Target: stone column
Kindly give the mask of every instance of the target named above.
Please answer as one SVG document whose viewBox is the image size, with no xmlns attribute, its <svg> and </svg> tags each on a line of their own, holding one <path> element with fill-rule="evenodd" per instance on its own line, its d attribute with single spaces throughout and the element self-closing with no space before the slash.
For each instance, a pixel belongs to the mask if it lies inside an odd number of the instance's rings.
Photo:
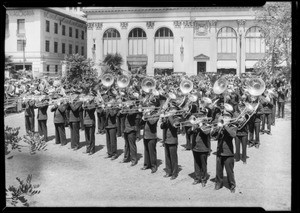
<svg viewBox="0 0 300 213">
<path fill-rule="evenodd" d="M 211 20 L 209 21 L 210 29 L 210 41 L 211 45 L 210 60 L 210 70 L 206 70 L 209 72 L 217 72 L 217 54 L 218 50 L 217 41 L 217 20 Z"/>
<path fill-rule="evenodd" d="M 238 61 L 238 67 L 237 74 L 240 75 L 245 72 L 245 37 L 245 20 L 237 20 L 238 26 L 238 45 L 237 43 L 238 51 L 238 55 L 237 53 Z"/>
<path fill-rule="evenodd" d="M 155 49 L 154 38 L 155 34 L 154 29 L 154 22 L 152 21 L 148 21 L 146 22 L 147 30 L 147 52 L 148 60 L 146 70 L 147 75 L 154 75 L 154 67 L 153 69 L 154 61 Z"/>
<path fill-rule="evenodd" d="M 96 22 L 95 25 L 95 30 L 93 32 L 93 39 L 96 39 L 95 40 L 96 47 L 95 54 L 95 62 L 94 60 L 95 65 L 94 68 L 96 68 L 99 76 L 100 74 L 101 76 L 101 69 L 99 65 L 101 61 L 102 63 L 103 57 L 103 32 L 102 27 L 103 29 L 103 23 L 99 22 Z M 94 42 L 93 40 L 91 41 Z"/>
<path fill-rule="evenodd" d="M 93 45 L 93 35 L 94 31 L 93 33 L 94 24 L 92 21 L 91 23 L 87 23 L 87 58 L 91 58 L 92 60 L 93 56 L 93 49 L 92 51 Z"/>
<path fill-rule="evenodd" d="M 120 53 L 123 59 L 123 65 L 121 67 L 122 69 L 127 70 L 128 70 L 127 58 L 128 52 L 128 22 L 121 22 L 120 25 L 121 29 L 120 34 L 121 38 L 120 47 L 118 47 L 120 51 Z"/>
</svg>

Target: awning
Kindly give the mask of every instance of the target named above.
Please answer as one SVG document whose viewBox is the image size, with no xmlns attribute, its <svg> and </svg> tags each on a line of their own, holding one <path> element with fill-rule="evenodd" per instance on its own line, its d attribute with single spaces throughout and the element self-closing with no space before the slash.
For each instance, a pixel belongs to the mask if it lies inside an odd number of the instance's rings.
<svg viewBox="0 0 300 213">
<path fill-rule="evenodd" d="M 168 69 L 173 69 L 173 62 L 155 62 L 153 66 L 153 68 Z"/>
<path fill-rule="evenodd" d="M 258 61 L 256 60 L 249 60 L 245 61 L 245 64 L 246 68 L 253 68 L 254 66 Z"/>
<path fill-rule="evenodd" d="M 147 61 L 127 61 L 128 65 L 132 67 L 135 66 L 137 67 L 142 66 L 146 66 L 147 65 Z"/>
<path fill-rule="evenodd" d="M 219 69 L 223 68 L 227 69 L 232 68 L 237 68 L 237 62 L 234 60 L 219 60 L 221 61 L 217 61 L 217 68 Z"/>
</svg>

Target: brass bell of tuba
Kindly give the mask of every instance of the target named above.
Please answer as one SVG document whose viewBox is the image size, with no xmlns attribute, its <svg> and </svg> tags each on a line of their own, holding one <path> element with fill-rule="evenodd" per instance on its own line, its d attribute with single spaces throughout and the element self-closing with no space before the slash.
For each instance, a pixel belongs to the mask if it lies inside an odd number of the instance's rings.
<svg viewBox="0 0 300 213">
<path fill-rule="evenodd" d="M 259 96 L 265 91 L 266 85 L 265 87 L 265 82 L 260 78 L 253 78 L 249 80 L 248 83 L 247 91 L 248 91 L 250 95 L 255 96 Z"/>
<path fill-rule="evenodd" d="M 103 74 L 101 77 L 101 81 L 103 85 L 103 86 L 108 87 L 110 87 L 114 82 L 114 76 L 110 73 L 105 73 L 107 74 Z"/>
<path fill-rule="evenodd" d="M 193 89 L 193 82 L 187 79 L 183 79 L 185 80 L 182 80 L 180 84 L 180 88 L 181 92 L 185 95 L 190 93 Z"/>
<path fill-rule="evenodd" d="M 228 81 L 224 78 L 226 77 L 222 77 L 220 78 L 215 82 L 213 86 L 213 90 L 215 94 L 221 94 L 226 91 L 228 85 Z"/>
<path fill-rule="evenodd" d="M 143 79 L 141 83 L 141 87 L 144 92 L 148 93 L 151 91 L 149 90 L 154 90 L 156 87 L 156 82 L 154 78 L 150 77 L 147 77 Z"/>
<path fill-rule="evenodd" d="M 128 86 L 130 82 L 130 76 L 126 74 L 122 74 L 118 76 L 117 80 L 117 84 L 119 88 L 124 88 L 128 87 Z"/>
</svg>

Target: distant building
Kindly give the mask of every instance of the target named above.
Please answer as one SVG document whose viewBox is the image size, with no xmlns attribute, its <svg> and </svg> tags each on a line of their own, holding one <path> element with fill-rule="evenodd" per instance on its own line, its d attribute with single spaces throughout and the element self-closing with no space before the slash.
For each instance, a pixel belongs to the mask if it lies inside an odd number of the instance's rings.
<svg viewBox="0 0 300 213">
<path fill-rule="evenodd" d="M 5 46 L 5 55 L 11 55 L 16 70 L 21 70 L 25 64 L 26 70 L 32 70 L 34 78 L 44 74 L 59 74 L 62 70 L 61 61 L 63 61 L 66 54 L 72 54 L 77 53 L 86 57 L 87 53 L 87 42 L 86 19 L 73 13 L 60 8 L 7 8 L 7 12 Z"/>
<path fill-rule="evenodd" d="M 152 75 L 158 72 L 172 73 L 175 72 L 184 72 L 191 76 L 202 72 L 242 73 L 253 70 L 254 64 L 264 56 L 266 49 L 265 40 L 260 28 L 255 23 L 255 18 L 253 8 L 249 7 L 172 7 L 168 8 L 150 7 L 146 8 L 138 7 L 90 7 L 81 9 L 86 13 L 87 19 L 87 56 L 92 59 L 97 63 L 103 60 L 107 53 L 114 53 L 118 52 L 122 55 L 125 62 L 122 68 L 130 70 L 139 67 L 143 67 L 147 69 L 147 74 Z"/>
</svg>

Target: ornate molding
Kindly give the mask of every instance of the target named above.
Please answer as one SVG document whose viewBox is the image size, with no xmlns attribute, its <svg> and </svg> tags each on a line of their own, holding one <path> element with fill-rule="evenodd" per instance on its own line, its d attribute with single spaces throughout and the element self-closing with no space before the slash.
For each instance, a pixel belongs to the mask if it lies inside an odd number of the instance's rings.
<svg viewBox="0 0 300 213">
<path fill-rule="evenodd" d="M 208 22 L 210 26 L 209 28 L 209 32 L 211 32 L 211 28 L 214 27 L 215 29 L 215 33 L 217 30 L 217 20 L 209 20 Z"/>
<path fill-rule="evenodd" d="M 94 28 L 94 24 L 96 23 L 92 22 L 90 23 L 85 24 L 87 25 L 87 29 L 89 30 L 92 30 Z"/>
<path fill-rule="evenodd" d="M 34 15 L 34 10 L 8 10 L 7 13 L 8 15 L 13 16 L 30 16 Z"/>
<path fill-rule="evenodd" d="M 182 22 L 183 21 L 174 21 L 173 23 L 175 28 L 181 28 Z"/>
<path fill-rule="evenodd" d="M 85 28 L 85 25 L 81 23 L 77 22 L 65 17 L 55 14 L 50 12 L 44 11 L 44 17 L 50 19 L 57 21 L 61 23 L 63 23 L 75 26 L 75 27 L 84 28 Z"/>
<path fill-rule="evenodd" d="M 208 31 L 209 27 L 210 29 L 209 22 L 207 21 L 195 21 L 194 24 L 194 36 L 203 36 L 207 35 Z"/>
<path fill-rule="evenodd" d="M 98 22 L 94 23 L 95 27 L 96 25 L 96 30 L 102 30 L 103 24 L 104 23 Z"/>
<path fill-rule="evenodd" d="M 184 29 L 185 28 L 193 28 L 194 26 L 195 21 L 191 20 L 186 20 L 181 22 L 183 22 Z"/>
<path fill-rule="evenodd" d="M 154 27 L 154 21 L 147 21 L 146 23 L 147 29 L 153 29 Z"/>
<path fill-rule="evenodd" d="M 127 29 L 128 25 L 128 22 L 122 22 L 120 23 L 121 29 Z"/>
<path fill-rule="evenodd" d="M 242 30 L 242 27 L 244 31 L 245 30 L 245 26 L 246 20 L 237 20 L 238 27 L 238 31 Z"/>
</svg>

